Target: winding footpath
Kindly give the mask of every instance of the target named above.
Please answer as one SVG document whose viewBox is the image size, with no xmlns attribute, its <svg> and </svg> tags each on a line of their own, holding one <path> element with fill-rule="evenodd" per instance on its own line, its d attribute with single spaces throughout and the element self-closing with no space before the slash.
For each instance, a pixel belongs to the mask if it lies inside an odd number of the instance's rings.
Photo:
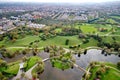
<svg viewBox="0 0 120 80">
<path fill-rule="evenodd" d="M 26 72 L 25 73 L 25 77 L 29 78 L 27 79 L 32 79 L 32 74 L 31 73 L 34 68 L 38 65 L 38 63 L 36 64 Z M 21 78 L 21 74 L 24 72 L 20 69 L 23 67 L 20 67 L 24 65 L 24 62 L 23 62 L 19 64 L 20 66 L 18 73 L 12 80 L 17 80 L 15 79 Z M 44 62 L 50 59 L 48 58 L 41 60 Z"/>
<path fill-rule="evenodd" d="M 38 65 L 38 63 L 36 64 L 26 72 L 25 71 L 25 76 L 30 79 L 32 79 L 32 74 L 31 74 L 33 69 Z M 48 58 L 44 59 L 41 61 L 45 62 L 50 59 Z"/>
<path fill-rule="evenodd" d="M 105 67 L 108 67 L 117 71 L 118 72 L 120 72 L 120 70 L 119 70 L 114 67 L 105 65 L 107 66 Z M 94 65 L 97 66 L 101 66 L 99 65 Z"/>
</svg>

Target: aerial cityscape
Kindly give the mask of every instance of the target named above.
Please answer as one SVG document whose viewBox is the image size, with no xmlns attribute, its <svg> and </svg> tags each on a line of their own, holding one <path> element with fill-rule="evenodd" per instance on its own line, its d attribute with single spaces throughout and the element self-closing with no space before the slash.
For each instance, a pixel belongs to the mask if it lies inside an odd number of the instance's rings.
<svg viewBox="0 0 120 80">
<path fill-rule="evenodd" d="M 120 0 L 82 0 L 84 1 L 76 0 L 77 1 L 71 0 L 68 1 L 64 0 L 39 0 L 41 1 L 33 0 L 3 0 L 5 1 L 0 0 L 0 80 L 120 80 Z"/>
</svg>

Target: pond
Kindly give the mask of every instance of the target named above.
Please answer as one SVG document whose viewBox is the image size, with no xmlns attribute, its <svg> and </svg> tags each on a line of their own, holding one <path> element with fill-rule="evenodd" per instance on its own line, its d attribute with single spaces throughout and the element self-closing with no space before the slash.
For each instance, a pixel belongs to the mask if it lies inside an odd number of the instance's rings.
<svg viewBox="0 0 120 80">
<path fill-rule="evenodd" d="M 45 71 L 40 75 L 39 76 L 40 80 L 81 80 L 82 76 L 84 73 L 85 72 L 78 70 L 80 69 L 75 68 L 62 71 L 62 70 L 55 68 L 54 69 L 50 63 L 50 61 L 46 61 L 48 62 L 45 62 Z M 76 58 L 76 64 L 77 64 L 83 68 L 85 69 L 89 64 L 90 62 L 95 61 L 102 61 L 116 63 L 119 61 L 120 61 L 120 57 L 119 57 L 115 55 L 110 55 L 104 56 L 104 54 L 101 54 L 101 50 L 92 49 L 86 52 L 88 53 L 86 55 L 82 54 L 81 57 L 79 57 L 76 55 L 73 56 Z M 38 56 L 40 56 L 44 58 L 49 56 L 49 54 L 47 53 L 42 53 Z"/>
<path fill-rule="evenodd" d="M 51 61 L 47 61 L 46 63 L 45 61 L 45 68 L 44 72 L 40 75 L 39 76 L 40 80 L 81 80 L 82 76 L 84 73 L 84 72 L 79 70 L 79 69 L 74 67 L 73 69 L 68 69 L 63 71 L 59 69 L 55 68 L 53 68 L 50 62 Z M 116 56 L 118 55 L 113 55 L 113 54 L 105 56 L 105 54 L 101 54 L 101 50 L 91 49 L 92 50 L 88 50 L 86 55 L 82 54 L 79 58 L 78 55 L 73 55 L 76 59 L 76 64 L 80 66 L 85 69 L 89 64 L 90 62 L 95 61 L 102 61 L 107 62 L 118 63 L 116 62 L 120 61 L 120 57 Z M 21 55 L 19 55 L 15 57 L 10 59 L 8 58 L 4 59 L 8 62 L 12 62 L 17 60 L 24 56 L 22 53 Z M 37 55 L 41 57 L 44 59 L 49 57 L 49 53 L 42 52 Z M 25 56 L 29 57 L 34 55 L 33 54 L 28 54 Z"/>
</svg>

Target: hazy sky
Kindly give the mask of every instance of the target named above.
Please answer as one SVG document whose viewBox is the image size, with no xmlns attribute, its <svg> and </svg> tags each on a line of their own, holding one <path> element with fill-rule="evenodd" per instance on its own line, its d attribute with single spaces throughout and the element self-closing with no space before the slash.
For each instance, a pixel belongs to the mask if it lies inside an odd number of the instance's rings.
<svg viewBox="0 0 120 80">
<path fill-rule="evenodd" d="M 57 3 L 61 2 L 65 2 L 74 3 L 78 3 L 91 2 L 101 2 L 114 1 L 120 1 L 120 0 L 0 0 L 0 2 L 13 2 L 11 1 L 16 2 L 59 2 Z"/>
</svg>

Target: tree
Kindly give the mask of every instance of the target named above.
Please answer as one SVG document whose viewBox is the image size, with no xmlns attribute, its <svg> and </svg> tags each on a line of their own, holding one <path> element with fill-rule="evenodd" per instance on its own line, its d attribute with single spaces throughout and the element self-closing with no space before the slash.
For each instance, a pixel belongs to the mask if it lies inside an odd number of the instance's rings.
<svg viewBox="0 0 120 80">
<path fill-rule="evenodd" d="M 25 75 L 24 71 L 22 74 L 21 72 L 21 74 L 22 79 Z"/>
<path fill-rule="evenodd" d="M 69 43 L 69 39 L 66 39 L 65 44 L 66 45 L 70 44 Z"/>
<path fill-rule="evenodd" d="M 25 49 L 24 51 L 23 49 L 22 53 L 23 55 L 27 54 Z"/>
<path fill-rule="evenodd" d="M 106 71 L 105 67 L 101 67 L 103 68 L 100 68 L 101 73 L 105 73 Z"/>
<path fill-rule="evenodd" d="M 27 61 L 27 57 L 25 55 L 22 59 L 23 62 Z"/>
<path fill-rule="evenodd" d="M 35 73 L 33 73 L 32 76 L 33 80 L 37 80 L 36 79 L 38 75 Z"/>
<path fill-rule="evenodd" d="M 0 80 L 2 80 L 3 76 L 4 77 L 2 73 L 0 71 Z"/>
<path fill-rule="evenodd" d="M 104 48 L 101 52 L 101 54 L 104 54 L 105 52 Z"/>
<path fill-rule="evenodd" d="M 108 73 L 110 69 L 110 67 L 108 66 L 106 68 L 105 66 L 106 69 L 107 74 Z"/>
<path fill-rule="evenodd" d="M 86 39 L 81 40 L 83 41 L 83 44 L 85 44 L 89 42 L 89 41 L 90 40 Z"/>
<path fill-rule="evenodd" d="M 111 50 L 113 53 L 114 49 L 115 48 L 110 48 L 110 52 Z"/>
<path fill-rule="evenodd" d="M 87 54 L 87 49 L 85 49 L 84 54 Z"/>
<path fill-rule="evenodd" d="M 4 38 L 3 35 L 0 35 L 0 40 L 1 42 Z"/>
<path fill-rule="evenodd" d="M 5 77 L 1 80 L 9 80 L 7 79 L 9 78 Z"/>
<path fill-rule="evenodd" d="M 16 80 L 20 80 L 18 77 Z"/>
<path fill-rule="evenodd" d="M 95 66 L 95 62 L 91 62 L 90 65 L 90 67 L 94 68 L 93 67 Z"/>
<path fill-rule="evenodd" d="M 120 62 L 119 63 L 118 61 L 117 66 L 120 70 Z"/>
<path fill-rule="evenodd" d="M 44 70 L 43 66 L 44 68 L 43 64 L 39 64 L 36 66 L 36 70 L 38 74 L 42 73 Z"/>
<path fill-rule="evenodd" d="M 120 53 L 120 48 L 118 48 L 118 52 Z"/>
</svg>

